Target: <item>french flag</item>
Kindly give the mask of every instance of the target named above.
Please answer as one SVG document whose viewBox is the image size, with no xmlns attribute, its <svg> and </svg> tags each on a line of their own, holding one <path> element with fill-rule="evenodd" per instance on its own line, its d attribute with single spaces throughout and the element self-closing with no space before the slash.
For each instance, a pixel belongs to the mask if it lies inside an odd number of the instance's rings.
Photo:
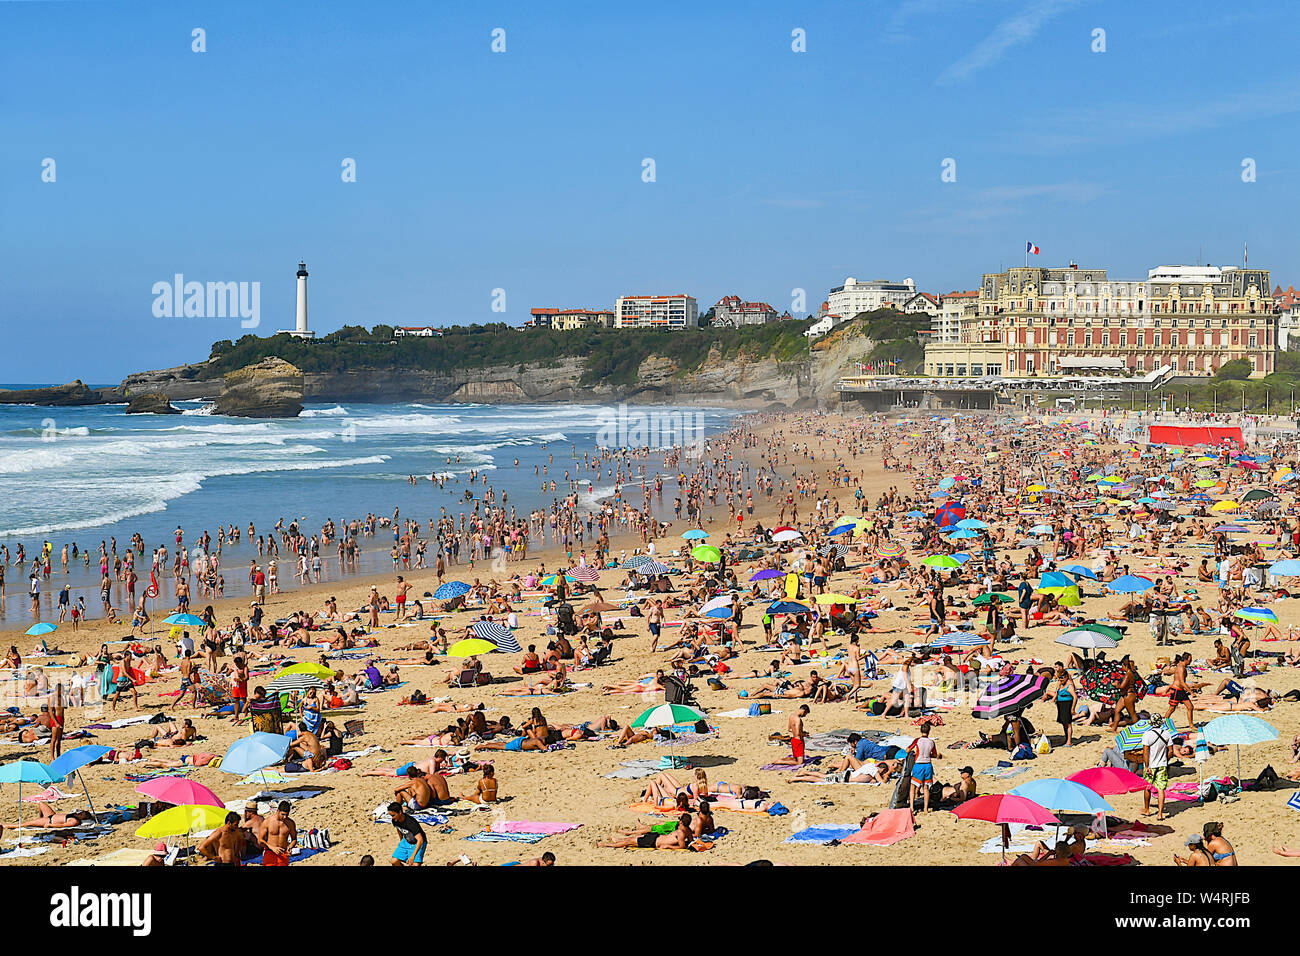
<svg viewBox="0 0 1300 956">
<path fill-rule="evenodd" d="M 1026 242 L 1026 254 L 1031 254 L 1038 255 L 1040 250 L 1038 246 L 1035 245 L 1031 242 Z"/>
</svg>

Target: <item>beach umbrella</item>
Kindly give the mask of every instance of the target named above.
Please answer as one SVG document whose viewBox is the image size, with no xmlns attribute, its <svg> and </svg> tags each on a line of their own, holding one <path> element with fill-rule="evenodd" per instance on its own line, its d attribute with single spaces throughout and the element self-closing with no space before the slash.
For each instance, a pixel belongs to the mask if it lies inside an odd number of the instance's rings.
<svg viewBox="0 0 1300 956">
<path fill-rule="evenodd" d="M 1115 593 L 1141 593 L 1155 586 L 1155 582 L 1143 577 L 1129 574 L 1120 577 L 1106 584 L 1106 588 Z"/>
<path fill-rule="evenodd" d="M 980 537 L 980 533 L 973 529 L 959 528 L 947 535 L 949 539 L 967 539 Z"/>
<path fill-rule="evenodd" d="M 135 788 L 136 792 L 159 802 L 175 805 L 200 805 L 216 807 L 224 810 L 224 804 L 211 789 L 201 784 L 183 777 L 163 776 L 144 781 Z"/>
<path fill-rule="evenodd" d="M 669 573 L 673 569 L 656 561 L 651 560 L 642 564 L 635 569 L 639 574 L 646 575 L 657 575 Z"/>
<path fill-rule="evenodd" d="M 626 559 L 619 565 L 620 569 L 630 569 L 637 568 L 653 559 L 647 554 L 637 554 Z"/>
<path fill-rule="evenodd" d="M 582 566 L 571 569 L 568 573 L 572 580 L 588 583 L 593 583 L 599 581 L 599 572 L 594 568 L 590 566 Z"/>
<path fill-rule="evenodd" d="M 717 547 L 710 545 L 701 545 L 692 549 L 691 554 L 694 559 L 703 563 L 715 563 L 720 562 L 722 556 L 720 551 Z"/>
<path fill-rule="evenodd" d="M 1277 497 L 1274 493 L 1265 489 L 1252 489 L 1245 494 L 1241 499 L 1243 503 L 1271 499 Z"/>
<path fill-rule="evenodd" d="M 1291 576 L 1300 576 L 1300 560 L 1296 559 L 1285 559 L 1275 562 L 1269 569 L 1269 573 L 1274 576 L 1290 577 Z"/>
<path fill-rule="evenodd" d="M 1114 808 L 1098 793 L 1078 782 L 1060 778 L 1047 778 L 1025 783 L 1011 789 L 1008 793 L 1031 800 L 1044 807 L 1057 811 L 1092 814 L 1113 812 Z"/>
<path fill-rule="evenodd" d="M 561 577 L 560 574 L 553 574 L 543 578 L 540 582 L 541 586 L 548 587 L 553 587 L 557 585 Z M 561 575 L 567 581 L 572 582 L 576 580 L 567 574 Z"/>
<path fill-rule="evenodd" d="M 448 650 L 448 657 L 466 658 L 471 656 L 489 653 L 498 649 L 496 645 L 489 641 L 478 638 L 468 638 L 451 645 Z"/>
<path fill-rule="evenodd" d="M 27 629 L 25 634 L 31 636 L 40 636 L 54 632 L 57 628 L 57 625 L 46 622 L 40 622 Z"/>
<path fill-rule="evenodd" d="M 975 598 L 972 602 L 974 606 L 985 606 L 994 602 L 1001 603 L 1010 603 L 1015 600 L 1013 596 L 1002 592 L 994 592 L 986 594 L 982 594 Z"/>
<path fill-rule="evenodd" d="M 92 817 L 94 819 L 95 812 L 88 788 L 80 772 L 82 768 L 100 759 L 110 752 L 112 748 L 100 745 L 83 745 L 64 752 L 47 766 L 51 775 L 67 778 L 75 773 L 82 785 Z"/>
<path fill-rule="evenodd" d="M 1039 524 L 1029 528 L 1029 534 L 1034 535 L 1039 535 L 1050 534 L 1054 531 L 1051 525 L 1043 524 Z"/>
<path fill-rule="evenodd" d="M 1041 591 L 1052 589 L 1067 588 L 1076 586 L 1076 582 L 1064 573 L 1060 572 L 1049 572 L 1042 575 L 1039 582 L 1037 589 Z"/>
<path fill-rule="evenodd" d="M 970 518 L 965 518 L 957 522 L 957 527 L 963 529 L 982 530 L 990 528 L 988 524 L 978 519 Z"/>
<path fill-rule="evenodd" d="M 1038 826 L 1061 823 L 1047 809 L 1034 801 L 1021 796 L 1006 794 L 991 794 L 976 797 L 962 802 L 958 807 L 951 811 L 958 819 L 979 820 L 1001 824 L 1015 823 Z M 1005 863 L 1005 845 L 1002 856 Z"/>
<path fill-rule="evenodd" d="M 1122 752 L 1138 749 L 1142 746 L 1141 741 L 1143 735 L 1154 726 L 1158 727 L 1171 735 L 1176 733 L 1176 728 L 1171 718 L 1165 718 L 1159 723 L 1154 723 L 1150 720 L 1140 720 L 1123 728 L 1116 736 L 1115 741 L 1116 747 Z"/>
<path fill-rule="evenodd" d="M 829 556 L 835 559 L 844 558 L 849 552 L 848 546 L 840 544 L 822 546 L 817 552 L 821 556 Z"/>
<path fill-rule="evenodd" d="M 1277 729 L 1263 719 L 1246 714 L 1229 714 L 1217 718 L 1204 725 L 1204 736 L 1207 743 L 1214 745 L 1234 745 L 1237 749 L 1237 779 L 1241 780 L 1240 747 L 1278 739 L 1279 733 Z"/>
<path fill-rule="evenodd" d="M 161 839 L 174 836 L 183 836 L 187 837 L 222 827 L 229 812 L 224 806 L 213 806 L 205 804 L 187 805 L 182 804 L 168 809 L 154 816 L 141 825 L 135 832 L 136 836 L 151 839 Z"/>
<path fill-rule="evenodd" d="M 163 623 L 174 626 L 178 625 L 182 626 L 203 627 L 206 623 L 204 620 L 192 614 L 184 613 L 177 613 L 171 615 L 164 619 Z"/>
<path fill-rule="evenodd" d="M 243 776 L 262 770 L 283 760 L 291 742 L 290 737 L 262 732 L 255 732 L 234 742 L 228 749 L 221 762 L 220 769 L 224 772 Z"/>
<path fill-rule="evenodd" d="M 1091 569 L 1082 565 L 1070 565 L 1061 569 L 1066 573 L 1093 580 L 1097 579 L 1097 574 Z"/>
<path fill-rule="evenodd" d="M 1078 783 L 1103 796 L 1125 794 L 1149 789 L 1150 785 L 1143 777 L 1123 768 L 1105 766 L 1088 768 L 1072 774 L 1065 779 Z"/>
<path fill-rule="evenodd" d="M 450 600 L 467 594 L 471 589 L 470 585 L 462 581 L 454 580 L 445 583 L 439 586 L 433 593 L 433 597 L 438 600 Z"/>
<path fill-rule="evenodd" d="M 947 647 L 973 647 L 988 644 L 989 638 L 974 633 L 954 631 L 936 636 L 931 642 L 929 646 L 934 648 Z"/>
<path fill-rule="evenodd" d="M 333 680 L 335 672 L 331 668 L 317 663 L 308 661 L 294 664 L 284 668 L 276 675 L 276 679 L 286 675 L 302 674 L 318 678 L 322 680 Z"/>
<path fill-rule="evenodd" d="M 982 692 L 972 710 L 972 716 L 978 719 L 994 719 L 1021 712 L 1042 697 L 1047 684 L 1047 677 L 1042 675 L 1013 674 L 990 685 Z"/>
<path fill-rule="evenodd" d="M 523 650 L 511 630 L 498 622 L 488 621 L 473 622 L 470 627 L 476 636 L 492 643 L 501 651 L 509 653 L 518 653 Z"/>
<path fill-rule="evenodd" d="M 712 608 L 707 611 L 701 611 L 699 616 L 707 618 L 724 620 L 732 617 L 733 613 L 732 609 L 728 606 L 724 607 L 718 607 Z"/>
<path fill-rule="evenodd" d="M 37 761 L 23 759 L 0 766 L 0 783 L 18 783 L 18 810 L 19 818 L 18 827 L 19 839 L 21 842 L 22 824 L 22 784 L 27 783 L 49 786 L 64 780 L 63 775 L 56 775 L 45 765 Z"/>
<path fill-rule="evenodd" d="M 767 609 L 766 613 L 769 615 L 784 614 L 790 614 L 795 615 L 809 613 L 809 608 L 801 603 L 793 601 L 783 600 L 773 602 Z"/>
<path fill-rule="evenodd" d="M 856 529 L 856 525 L 851 523 L 837 526 L 827 533 L 831 535 L 852 534 Z"/>
<path fill-rule="evenodd" d="M 939 554 L 937 555 L 931 555 L 923 559 L 921 563 L 925 566 L 947 568 L 957 568 L 962 565 L 951 556 Z"/>
<path fill-rule="evenodd" d="M 839 593 L 828 592 L 817 595 L 815 599 L 816 603 L 821 605 L 840 604 L 853 604 L 857 603 L 859 599 Z"/>
<path fill-rule="evenodd" d="M 1236 618 L 1247 621 L 1258 623 L 1269 623 L 1276 624 L 1278 620 L 1276 613 L 1267 608 L 1259 607 L 1249 607 L 1237 610 L 1234 614 Z"/>
<path fill-rule="evenodd" d="M 1193 483 L 1193 486 L 1199 488 L 1206 488 L 1213 487 L 1218 484 L 1217 479 L 1200 479 Z"/>
<path fill-rule="evenodd" d="M 1213 505 L 1210 510 L 1216 512 L 1222 512 L 1238 510 L 1241 506 L 1238 502 L 1230 500 L 1222 500 Z"/>
<path fill-rule="evenodd" d="M 913 518 L 924 517 L 925 513 L 919 510 L 913 510 L 906 512 L 906 516 Z"/>
<path fill-rule="evenodd" d="M 634 719 L 631 725 L 634 729 L 671 726 L 676 724 L 695 723 L 706 718 L 705 714 L 695 708 L 684 705 L 664 703 L 651 707 Z"/>
<path fill-rule="evenodd" d="M 1065 633 L 1072 633 L 1076 631 L 1087 631 L 1092 632 L 1106 636 L 1116 641 L 1122 640 L 1124 636 L 1121 631 L 1111 626 L 1093 623 L 1076 625 Z"/>
<path fill-rule="evenodd" d="M 936 524 L 941 527 L 954 525 L 968 515 L 965 506 L 959 503 L 950 502 L 940 507 L 935 513 L 934 518 Z"/>
<path fill-rule="evenodd" d="M 895 558 L 900 557 L 905 554 L 905 548 L 895 543 L 885 543 L 874 548 L 874 554 L 878 557 L 884 559 Z"/>
<path fill-rule="evenodd" d="M 1111 649 L 1117 647 L 1117 641 L 1104 635 L 1090 631 L 1070 631 L 1062 634 L 1054 642 L 1058 644 L 1078 649 Z"/>
<path fill-rule="evenodd" d="M 1088 696 L 1107 706 L 1114 706 L 1124 678 L 1124 668 L 1120 661 L 1097 661 L 1087 671 L 1079 676 L 1078 687 Z"/>
<path fill-rule="evenodd" d="M 700 528 L 694 528 L 688 530 L 682 534 L 682 538 L 688 540 L 704 539 L 709 537 L 709 533 Z"/>
<path fill-rule="evenodd" d="M 723 594 L 713 598 L 701 605 L 699 613 L 703 614 L 711 610 L 719 608 L 725 608 L 730 609 L 732 601 L 730 595 Z"/>
<path fill-rule="evenodd" d="M 773 569 L 761 569 L 753 574 L 748 580 L 752 582 L 777 578 L 784 577 L 784 572 Z"/>
<path fill-rule="evenodd" d="M 1213 532 L 1230 533 L 1245 533 L 1248 529 L 1236 524 L 1225 524 L 1214 527 Z"/>
<path fill-rule="evenodd" d="M 774 541 L 781 543 L 797 540 L 802 537 L 802 533 L 794 529 L 785 529 L 773 533 L 772 537 Z"/>
<path fill-rule="evenodd" d="M 269 694 L 282 694 L 296 691 L 301 692 L 313 689 L 325 689 L 327 684 L 318 677 L 305 673 L 296 673 L 283 675 L 274 679 L 265 686 Z"/>
</svg>

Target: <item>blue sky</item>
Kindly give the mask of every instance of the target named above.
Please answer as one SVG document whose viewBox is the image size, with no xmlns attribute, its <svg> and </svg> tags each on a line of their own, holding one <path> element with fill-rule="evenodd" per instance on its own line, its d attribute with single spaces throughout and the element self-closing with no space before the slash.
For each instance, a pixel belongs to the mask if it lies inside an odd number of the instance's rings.
<svg viewBox="0 0 1300 956">
<path fill-rule="evenodd" d="M 188 280 L 261 282 L 261 333 L 292 324 L 295 264 L 308 261 L 312 326 L 524 322 L 532 306 L 611 307 L 617 295 L 689 291 L 705 307 L 731 292 L 787 309 L 797 287 L 813 309 L 844 277 L 912 277 L 928 292 L 974 287 L 980 274 L 1020 262 L 1026 239 L 1040 245 L 1042 266 L 1076 260 L 1130 278 L 1165 262 L 1240 263 L 1242 246 L 1285 287 L 1295 276 L 1300 81 L 1278 41 L 1295 27 L 1288 7 L 1265 2 L 1088 2 L 1084 0 L 867 0 L 837 3 L 365 3 L 0 2 L 0 313 L 5 319 L 0 381 L 116 381 L 128 372 L 205 358 L 213 341 L 245 334 L 235 319 L 154 317 L 152 285 L 182 272 Z M 207 53 L 190 51 L 194 27 L 205 29 Z M 341 182 L 341 162 L 356 159 L 357 182 Z M 506 52 L 491 52 L 492 29 L 505 29 Z M 490 311 L 495 288 L 506 290 L 505 315 Z M 941 182 L 943 159 L 956 160 L 956 182 Z M 791 51 L 793 29 L 805 30 L 807 53 Z M 56 182 L 41 182 L 44 158 L 55 159 Z M 655 159 L 656 182 L 642 182 L 643 158 Z M 1256 181 L 1241 181 L 1245 157 L 1255 160 Z M 1105 53 L 1092 52 L 1094 29 L 1105 30 Z"/>
</svg>

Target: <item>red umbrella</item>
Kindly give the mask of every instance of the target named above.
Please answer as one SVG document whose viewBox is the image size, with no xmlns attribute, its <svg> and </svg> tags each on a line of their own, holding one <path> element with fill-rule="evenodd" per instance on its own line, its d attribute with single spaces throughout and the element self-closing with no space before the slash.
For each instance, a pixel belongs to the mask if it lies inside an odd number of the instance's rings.
<svg viewBox="0 0 1300 956">
<path fill-rule="evenodd" d="M 1092 767 L 1075 773 L 1065 779 L 1079 783 L 1104 796 L 1137 792 L 1148 789 L 1151 785 L 1140 776 L 1126 769 L 1111 767 Z"/>
<path fill-rule="evenodd" d="M 990 794 L 963 801 L 953 812 L 960 819 L 981 820 L 1003 824 L 1003 849 L 1002 858 L 1004 863 L 1007 835 L 1006 824 L 1017 823 L 1041 826 L 1060 822 L 1044 807 L 1032 800 L 1011 794 Z"/>
<path fill-rule="evenodd" d="M 566 572 L 567 575 L 577 581 L 593 583 L 599 580 L 599 574 L 597 570 L 590 566 L 579 566 Z"/>
<path fill-rule="evenodd" d="M 938 526 L 943 527 L 954 525 L 966 517 L 967 511 L 964 504 L 950 502 L 940 507 L 935 514 L 935 522 Z"/>
<path fill-rule="evenodd" d="M 771 529 L 771 533 L 775 534 L 775 533 L 783 531 L 791 531 L 798 530 L 790 526 L 781 525 L 782 526 Z"/>
</svg>

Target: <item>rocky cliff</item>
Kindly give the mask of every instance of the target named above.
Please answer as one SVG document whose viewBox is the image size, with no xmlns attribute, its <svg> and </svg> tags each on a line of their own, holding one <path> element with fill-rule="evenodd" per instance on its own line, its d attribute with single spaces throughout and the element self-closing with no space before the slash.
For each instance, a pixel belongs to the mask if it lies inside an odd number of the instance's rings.
<svg viewBox="0 0 1300 956">
<path fill-rule="evenodd" d="M 121 400 L 112 395 L 113 390 L 91 389 L 78 379 L 68 384 L 31 389 L 13 390 L 0 390 L 0 404 L 24 404 L 44 406 L 74 406 L 100 404 Z"/>
<path fill-rule="evenodd" d="M 281 359 L 272 359 L 217 378 L 202 364 L 134 374 L 117 390 L 124 393 L 157 392 L 173 400 L 217 397 L 217 413 L 267 417 L 296 413 L 303 402 L 477 402 L 498 404 L 568 402 L 573 403 L 630 402 L 761 406 L 812 407 L 834 396 L 835 382 L 872 343 L 860 338 L 787 361 L 744 353 L 724 355 L 716 346 L 697 368 L 684 368 L 671 359 L 651 353 L 640 362 L 634 383 L 629 385 L 590 380 L 587 361 L 579 356 L 546 363 L 505 364 L 440 372 L 417 369 L 354 367 L 339 371 L 305 373 Z"/>
<path fill-rule="evenodd" d="M 257 364 L 228 373 L 224 378 L 223 385 L 214 410 L 217 414 L 242 417 L 275 418 L 297 416 L 303 407 L 304 389 L 304 375 L 298 368 L 280 358 L 271 358 Z"/>
<path fill-rule="evenodd" d="M 157 392 L 133 394 L 128 402 L 126 410 L 126 414 L 180 414 L 181 410 L 172 406 L 166 395 Z"/>
</svg>

